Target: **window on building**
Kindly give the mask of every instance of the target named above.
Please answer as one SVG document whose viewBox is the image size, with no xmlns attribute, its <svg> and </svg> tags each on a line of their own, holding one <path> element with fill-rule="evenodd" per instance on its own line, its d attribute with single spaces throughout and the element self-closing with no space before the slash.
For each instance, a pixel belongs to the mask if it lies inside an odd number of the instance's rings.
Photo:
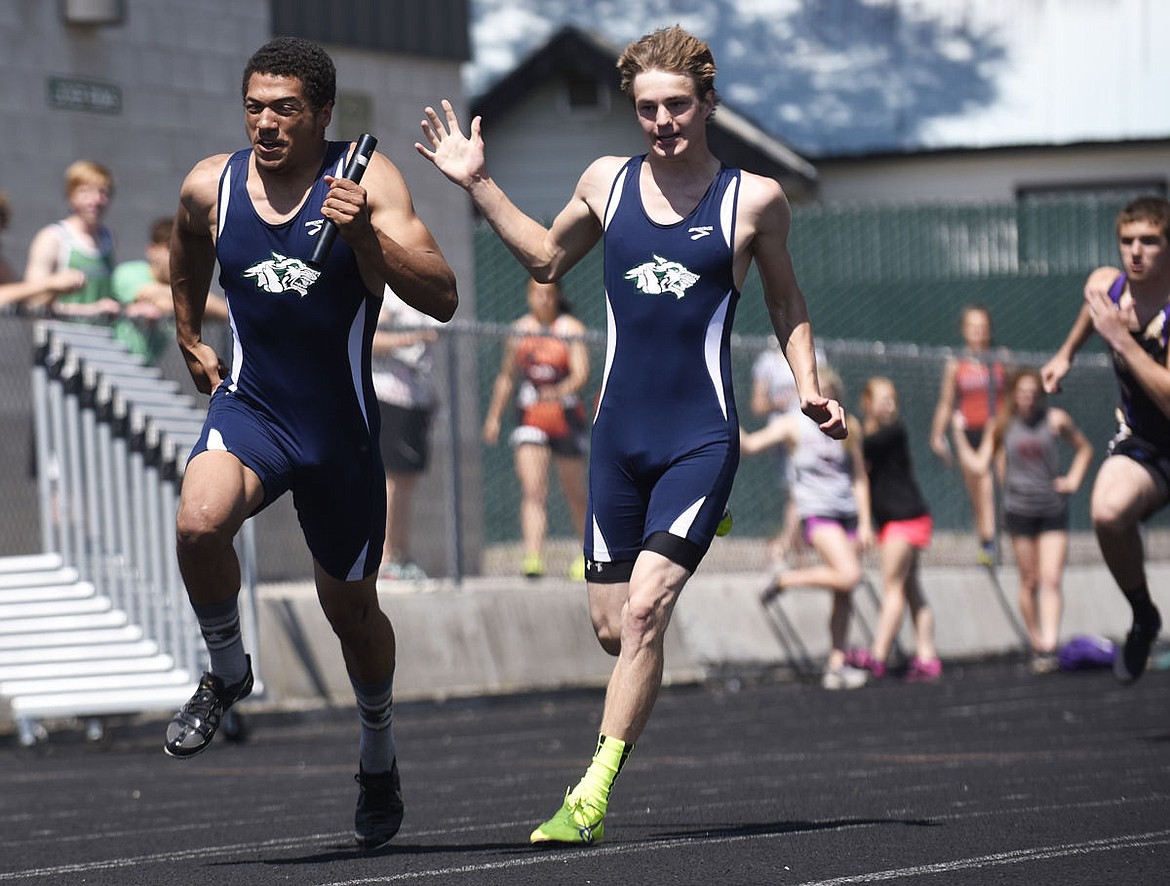
<svg viewBox="0 0 1170 886">
<path fill-rule="evenodd" d="M 598 116 L 609 111 L 609 94 L 605 86 L 594 77 L 583 73 L 568 73 L 563 77 L 562 100 L 566 111 L 573 116 Z"/>
<path fill-rule="evenodd" d="M 336 98 L 330 133 L 333 139 L 356 141 L 362 133 L 372 132 L 374 123 L 373 118 L 373 101 L 370 95 L 363 93 L 339 91 Z"/>
<path fill-rule="evenodd" d="M 1020 270 L 1027 273 L 1079 275 L 1098 265 L 1117 263 L 1115 227 L 1116 215 L 1125 204 L 1136 197 L 1150 195 L 1167 196 L 1167 181 L 1163 178 L 1153 177 L 1136 179 L 1018 186 L 1016 211 Z"/>
</svg>

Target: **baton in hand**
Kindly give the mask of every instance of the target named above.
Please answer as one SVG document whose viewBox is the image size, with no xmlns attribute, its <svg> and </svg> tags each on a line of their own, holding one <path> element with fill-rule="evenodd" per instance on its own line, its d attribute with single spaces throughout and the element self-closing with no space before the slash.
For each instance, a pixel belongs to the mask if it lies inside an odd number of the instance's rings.
<svg viewBox="0 0 1170 886">
<path fill-rule="evenodd" d="M 364 133 L 359 138 L 353 153 L 344 171 L 343 177 L 356 183 L 360 182 L 378 141 L 372 134 Z M 338 233 L 337 225 L 332 220 L 325 220 L 308 262 L 311 267 L 319 273 L 322 269 Z"/>
</svg>

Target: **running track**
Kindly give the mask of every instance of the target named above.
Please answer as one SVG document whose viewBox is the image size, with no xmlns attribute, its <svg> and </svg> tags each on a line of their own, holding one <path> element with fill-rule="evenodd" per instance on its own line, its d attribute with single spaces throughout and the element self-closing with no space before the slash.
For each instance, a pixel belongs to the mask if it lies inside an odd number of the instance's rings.
<svg viewBox="0 0 1170 886">
<path fill-rule="evenodd" d="M 936 686 L 909 686 L 894 680 L 853 692 L 830 693 L 795 681 L 667 689 L 613 796 L 604 845 L 583 849 L 529 847 L 527 832 L 554 808 L 593 750 L 601 696 L 594 692 L 399 705 L 396 718 L 407 822 L 389 850 L 364 856 L 350 846 L 357 730 L 351 710 L 248 714 L 249 742 L 220 743 L 190 762 L 170 761 L 161 751 L 162 722 L 124 724 L 104 749 L 85 743 L 78 733 L 58 733 L 35 752 L 21 751 L 10 736 L 0 746 L 0 884 L 310 884 L 335 886 L 386 883 L 497 884 L 919 884 L 1170 884 L 1170 672 L 1151 672 L 1133 688 L 1121 688 L 1104 672 L 1031 676 L 1019 663 L 995 662 L 952 666 Z"/>
</svg>

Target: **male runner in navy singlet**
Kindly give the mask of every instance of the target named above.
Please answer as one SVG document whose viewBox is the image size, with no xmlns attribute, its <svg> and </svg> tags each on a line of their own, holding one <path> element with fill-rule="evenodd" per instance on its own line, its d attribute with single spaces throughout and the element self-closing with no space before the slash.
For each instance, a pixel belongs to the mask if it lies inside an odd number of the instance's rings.
<svg viewBox="0 0 1170 886">
<path fill-rule="evenodd" d="M 649 150 L 642 157 L 600 157 L 582 174 L 570 201 L 547 230 L 514 205 L 487 173 L 479 117 L 465 136 L 449 102 L 425 110 L 424 141 L 415 147 L 452 181 L 464 188 L 507 246 L 537 281 L 555 282 L 599 241 L 605 239 L 604 279 L 608 322 L 606 367 L 593 429 L 585 549 L 591 617 L 600 644 L 618 658 L 609 681 L 596 755 L 578 785 L 569 791 L 558 813 L 531 833 L 531 841 L 588 844 L 601 840 L 610 789 L 652 710 L 661 683 L 664 633 L 680 591 L 708 549 L 724 511 L 738 461 L 738 422 L 731 384 L 730 335 L 739 290 L 753 259 L 761 273 L 766 304 L 777 336 L 794 371 L 803 410 L 834 438 L 846 435 L 842 406 L 819 393 L 810 321 L 786 245 L 792 214 L 776 181 L 724 166 L 708 149 L 706 125 L 716 106 L 715 64 L 707 44 L 676 26 L 647 35 L 626 48 L 618 62 L 623 91 L 631 98 Z"/>
<path fill-rule="evenodd" d="M 334 63 L 318 45 L 296 38 L 277 38 L 259 49 L 245 67 L 242 88 L 248 149 L 206 158 L 184 180 L 171 247 L 171 275 L 178 343 L 197 387 L 211 396 L 206 423 L 186 467 L 177 519 L 179 566 L 209 652 L 210 668 L 167 729 L 165 751 L 181 759 L 205 750 L 227 709 L 252 691 L 252 671 L 241 638 L 237 600 L 241 578 L 231 541 L 245 520 L 290 490 L 312 559 L 319 600 L 336 635 L 357 700 L 361 729 L 355 838 L 364 849 L 383 845 L 397 832 L 403 813 L 391 720 L 395 641 L 391 623 L 379 607 L 375 587 L 384 531 L 385 490 L 378 443 L 379 412 L 371 380 L 371 344 L 384 289 L 388 285 L 406 302 L 444 322 L 453 315 L 458 301 L 454 276 L 430 232 L 414 212 L 411 197 L 397 168 L 381 154 L 371 156 L 361 186 L 341 176 L 352 145 L 324 139 L 336 96 Z M 230 373 L 200 333 L 215 260 L 229 307 L 234 343 Z M 306 262 L 326 220 L 336 224 L 339 234 L 318 279 Z"/>
</svg>

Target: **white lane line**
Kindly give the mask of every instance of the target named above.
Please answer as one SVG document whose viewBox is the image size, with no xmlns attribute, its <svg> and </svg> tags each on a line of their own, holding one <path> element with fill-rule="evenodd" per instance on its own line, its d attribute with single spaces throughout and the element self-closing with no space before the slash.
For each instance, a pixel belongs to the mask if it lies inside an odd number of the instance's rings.
<svg viewBox="0 0 1170 886">
<path fill-rule="evenodd" d="M 793 886 L 847 886 L 944 873 L 1039 861 L 1071 856 L 1170 844 L 1170 831 L 1156 831 L 1143 834 L 1126 835 L 1090 841 L 1006 852 L 911 867 L 859 874 L 825 880 L 807 881 Z"/>
<path fill-rule="evenodd" d="M 703 839 L 687 837 L 647 842 L 597 846 L 590 849 L 538 850 L 519 858 L 323 883 L 319 886 L 361 886 L 521 868 L 579 858 L 584 851 L 592 858 L 644 853 L 690 847 L 726 845 L 753 840 L 794 836 L 806 830 L 733 835 Z M 804 882 L 793 886 L 847 886 L 971 869 L 1024 863 L 1062 857 L 1170 844 L 1170 830 L 1159 831 L 999 853 L 891 870 L 861 873 L 834 879 Z M 330 833 L 289 837 L 253 843 L 232 844 L 30 869 L 0 873 L 0 882 L 94 871 L 124 869 L 161 863 L 255 854 L 261 850 L 303 848 L 311 845 L 326 846 L 350 839 L 349 833 Z M 882 822 L 871 820 L 822 829 L 828 831 L 875 827 Z"/>
<path fill-rule="evenodd" d="M 253 854 L 258 850 L 303 847 L 307 842 L 347 839 L 352 840 L 352 834 L 318 834 L 269 840 L 256 843 L 245 843 L 215 847 L 196 848 L 102 860 L 44 867 L 4 873 L 0 873 L 0 881 L 18 881 L 26 878 L 55 876 L 60 874 L 81 873 L 93 871 L 131 868 L 146 865 L 195 859 L 206 860 L 213 858 L 245 854 Z"/>
<path fill-rule="evenodd" d="M 827 880 L 805 882 L 795 886 L 847 886 L 964 870 L 1038 861 L 1066 856 L 1170 844 L 1170 830 L 1008 852 L 900 869 L 866 873 Z M 502 861 L 323 883 L 319 886 L 364 886 L 368 884 L 391 883 L 435 877 L 449 877 L 464 874 L 478 874 L 576 859 L 585 851 L 590 858 L 715 845 L 724 845 L 756 839 L 784 836 L 780 834 L 758 835 L 732 836 L 707 840 L 681 839 L 658 841 L 651 844 L 631 844 L 554 852 Z"/>
</svg>

